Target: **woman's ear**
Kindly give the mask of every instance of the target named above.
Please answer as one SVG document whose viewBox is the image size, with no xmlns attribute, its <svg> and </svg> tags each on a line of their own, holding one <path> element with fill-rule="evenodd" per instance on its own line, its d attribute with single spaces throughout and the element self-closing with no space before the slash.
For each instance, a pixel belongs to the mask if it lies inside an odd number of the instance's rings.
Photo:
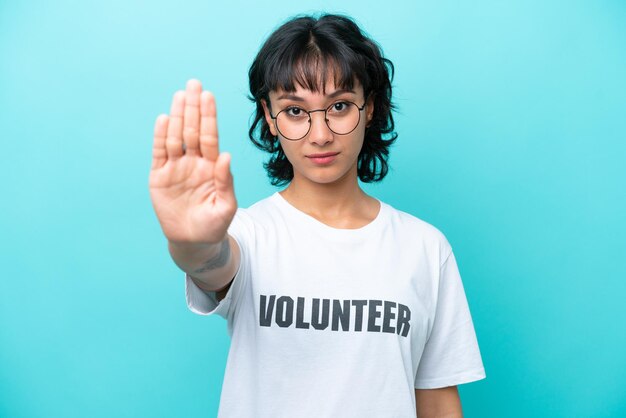
<svg viewBox="0 0 626 418">
<path fill-rule="evenodd" d="M 274 121 L 271 117 L 271 116 L 267 103 L 265 99 L 261 99 L 261 103 L 263 107 L 265 119 L 268 126 L 272 135 L 276 137 L 277 135 L 276 127 Z"/>
<path fill-rule="evenodd" d="M 369 127 L 373 118 L 374 114 L 374 94 L 372 93 L 368 95 L 368 97 L 366 101 L 367 106 L 366 107 L 366 127 Z"/>
</svg>

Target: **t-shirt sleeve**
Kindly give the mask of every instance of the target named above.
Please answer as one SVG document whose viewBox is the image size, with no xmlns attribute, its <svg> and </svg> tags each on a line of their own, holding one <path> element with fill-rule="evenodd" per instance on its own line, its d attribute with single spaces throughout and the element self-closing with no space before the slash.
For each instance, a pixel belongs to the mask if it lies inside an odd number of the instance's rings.
<svg viewBox="0 0 626 418">
<path fill-rule="evenodd" d="M 188 274 L 185 274 L 185 290 L 187 306 L 192 312 L 202 315 L 208 315 L 217 314 L 228 320 L 230 323 L 234 316 L 236 308 L 239 303 L 246 288 L 249 284 L 250 260 L 250 252 L 251 246 L 254 241 L 254 225 L 246 209 L 238 208 L 236 213 L 229 227 L 228 232 L 235 240 L 238 244 L 241 252 L 240 265 L 234 277 L 231 285 L 225 296 L 222 300 L 218 301 L 216 292 L 212 292 L 206 291 L 198 287 Z"/>
<path fill-rule="evenodd" d="M 451 250 L 440 269 L 439 282 L 435 314 L 431 331 L 420 360 L 415 378 L 414 385 L 416 389 L 431 389 L 458 385 L 482 379 L 486 377 L 468 304 L 454 254 Z"/>
</svg>

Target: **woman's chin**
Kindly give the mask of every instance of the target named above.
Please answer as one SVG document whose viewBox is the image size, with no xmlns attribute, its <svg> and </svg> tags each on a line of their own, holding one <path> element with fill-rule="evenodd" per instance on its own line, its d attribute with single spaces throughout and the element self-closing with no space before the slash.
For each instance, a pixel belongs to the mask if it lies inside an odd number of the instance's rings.
<svg viewBox="0 0 626 418">
<path fill-rule="evenodd" d="M 301 175 L 296 176 L 298 183 L 303 182 L 328 185 L 344 181 L 349 174 L 348 172 L 342 173 L 336 170 L 318 170 L 317 172 L 309 173 L 305 175 L 299 174 Z"/>
</svg>

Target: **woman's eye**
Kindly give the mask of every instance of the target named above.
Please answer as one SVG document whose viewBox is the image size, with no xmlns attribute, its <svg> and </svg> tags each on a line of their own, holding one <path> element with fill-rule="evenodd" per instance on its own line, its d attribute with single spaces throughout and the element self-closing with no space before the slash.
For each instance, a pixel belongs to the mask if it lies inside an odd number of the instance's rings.
<svg viewBox="0 0 626 418">
<path fill-rule="evenodd" d="M 296 107 L 293 107 L 286 109 L 286 113 L 290 116 L 295 117 L 303 116 L 304 112 L 301 108 Z"/>
<path fill-rule="evenodd" d="M 331 111 L 334 112 L 341 112 L 346 110 L 348 106 L 348 103 L 344 102 L 336 102 L 338 103 L 334 103 L 331 107 Z"/>
</svg>

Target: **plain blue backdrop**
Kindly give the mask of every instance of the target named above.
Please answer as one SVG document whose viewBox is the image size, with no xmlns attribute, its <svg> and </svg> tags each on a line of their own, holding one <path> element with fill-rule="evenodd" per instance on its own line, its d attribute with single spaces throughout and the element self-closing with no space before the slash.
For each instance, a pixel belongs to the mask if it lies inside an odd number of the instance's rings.
<svg viewBox="0 0 626 418">
<path fill-rule="evenodd" d="M 297 13 L 323 10 L 350 14 L 379 42 L 396 67 L 394 86 L 398 140 L 391 152 L 389 176 L 379 185 L 365 185 L 367 192 L 436 226 L 447 236 L 457 256 L 487 373 L 487 380 L 459 386 L 466 417 L 626 417 L 626 310 L 625 221 L 626 207 L 626 3 L 622 1 L 424 1 L 408 2 L 320 1 L 218 2 L 200 1 L 2 1 L 0 5 L 0 412 L 1 418 L 156 417 L 215 417 L 229 343 L 224 319 L 191 314 L 184 302 L 184 276 L 171 261 L 148 195 L 153 123 L 159 113 L 168 112 L 172 94 L 190 78 L 198 78 L 217 96 L 221 148 L 232 153 L 235 186 L 240 206 L 246 207 L 273 192 L 261 164 L 266 159 L 246 137 L 253 106 L 247 99 L 247 69 L 264 38 L 285 19 Z"/>
</svg>

